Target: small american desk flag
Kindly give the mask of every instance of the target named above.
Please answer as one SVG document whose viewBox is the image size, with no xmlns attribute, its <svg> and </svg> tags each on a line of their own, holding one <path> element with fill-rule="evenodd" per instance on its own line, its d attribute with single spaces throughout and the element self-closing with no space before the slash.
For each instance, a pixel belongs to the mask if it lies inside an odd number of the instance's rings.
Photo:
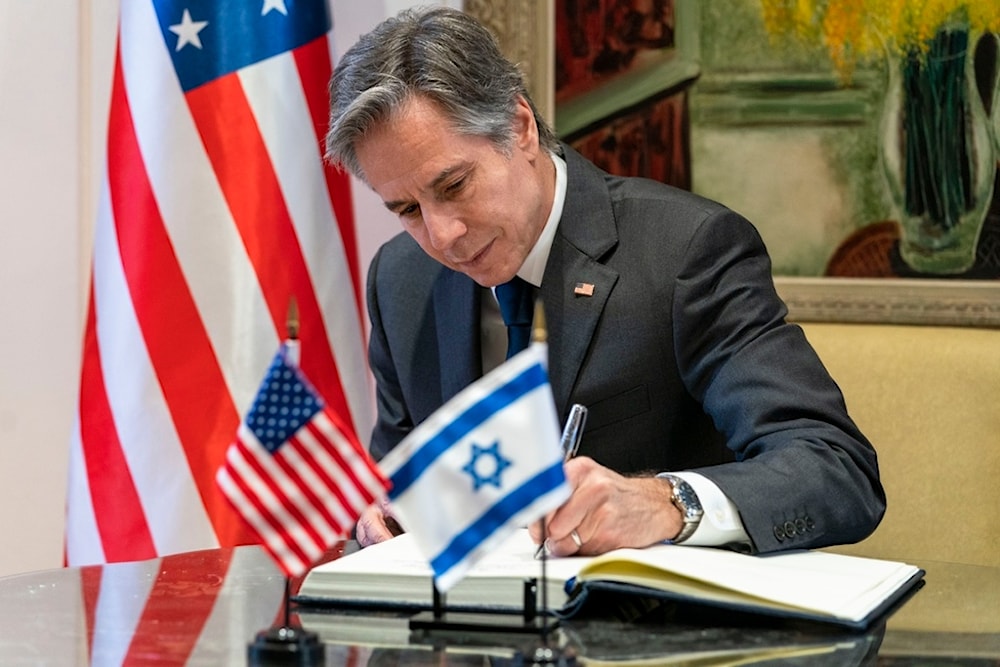
<svg viewBox="0 0 1000 667">
<path fill-rule="evenodd" d="M 241 424 L 216 477 L 219 487 L 256 533 L 264 547 L 289 576 L 300 576 L 336 541 L 347 534 L 361 512 L 387 489 L 388 482 L 362 447 L 343 426 L 338 416 L 327 407 L 302 373 L 289 358 L 288 345 L 283 345 L 274 358 L 250 410 Z"/>
</svg>

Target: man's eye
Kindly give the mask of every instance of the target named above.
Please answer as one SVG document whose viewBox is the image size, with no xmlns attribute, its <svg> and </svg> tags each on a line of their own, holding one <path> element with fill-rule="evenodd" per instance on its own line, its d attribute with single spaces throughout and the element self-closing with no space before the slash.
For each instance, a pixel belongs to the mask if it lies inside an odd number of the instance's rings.
<svg viewBox="0 0 1000 667">
<path fill-rule="evenodd" d="M 406 218 L 411 218 L 419 214 L 419 208 L 417 205 L 413 204 L 398 210 L 398 216 Z"/>
<path fill-rule="evenodd" d="M 459 192 L 464 188 L 466 183 L 466 179 L 462 178 L 448 185 L 445 189 L 445 193 L 449 195 L 453 195 Z"/>
</svg>

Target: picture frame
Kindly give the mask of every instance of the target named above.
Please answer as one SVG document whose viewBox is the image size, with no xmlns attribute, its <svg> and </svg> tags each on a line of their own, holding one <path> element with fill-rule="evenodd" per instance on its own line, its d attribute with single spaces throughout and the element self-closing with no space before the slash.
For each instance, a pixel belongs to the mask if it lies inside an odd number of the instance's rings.
<svg viewBox="0 0 1000 667">
<path fill-rule="evenodd" d="M 952 280 L 873 278 L 801 278 L 776 276 L 774 281 L 777 291 L 788 307 L 790 320 L 800 322 L 832 322 L 987 327 L 1000 328 L 1000 282 L 991 280 Z"/>
<path fill-rule="evenodd" d="M 776 275 L 774 279 L 777 291 L 789 308 L 789 320 L 801 322 L 875 323 L 999 328 L 1000 324 L 1000 281 L 906 278 L 795 277 Z M 554 84 L 554 0 L 465 0 L 463 8 L 478 18 L 496 34 L 506 54 L 522 67 L 528 80 L 528 89 L 543 116 L 552 121 L 555 117 Z M 691 0 L 678 0 L 679 11 L 691 11 Z"/>
</svg>

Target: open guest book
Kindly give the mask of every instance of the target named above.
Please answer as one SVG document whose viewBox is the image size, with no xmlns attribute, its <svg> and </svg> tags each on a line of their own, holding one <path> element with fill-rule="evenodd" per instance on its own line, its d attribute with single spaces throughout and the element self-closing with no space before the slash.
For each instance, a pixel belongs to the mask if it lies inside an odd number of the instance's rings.
<svg viewBox="0 0 1000 667">
<path fill-rule="evenodd" d="M 662 544 L 642 549 L 620 549 L 595 557 L 548 558 L 546 564 L 548 609 L 565 618 L 579 613 L 594 595 L 642 596 L 720 608 L 736 612 L 820 622 L 862 630 L 884 615 L 923 580 L 923 570 L 905 563 L 806 550 L 755 556 L 719 549 Z M 334 607 L 428 609 L 432 599 L 431 570 L 409 535 L 405 534 L 318 566 L 307 574 L 295 600 L 300 604 Z M 482 559 L 447 594 L 447 605 L 454 609 L 520 610 L 523 602 L 522 580 L 541 577 L 541 561 L 534 558 L 536 548 L 523 528 Z"/>
</svg>

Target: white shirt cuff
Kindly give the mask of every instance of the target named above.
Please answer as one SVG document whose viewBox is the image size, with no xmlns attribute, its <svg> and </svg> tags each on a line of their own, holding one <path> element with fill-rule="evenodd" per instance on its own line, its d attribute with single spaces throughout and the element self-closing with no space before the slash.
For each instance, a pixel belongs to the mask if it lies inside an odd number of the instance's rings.
<svg viewBox="0 0 1000 667">
<path fill-rule="evenodd" d="M 695 546 L 720 546 L 739 543 L 750 545 L 750 540 L 743 525 L 736 507 L 715 483 L 700 474 L 688 471 L 666 473 L 685 480 L 696 493 L 704 511 L 703 517 L 695 531 L 683 544 Z"/>
</svg>

